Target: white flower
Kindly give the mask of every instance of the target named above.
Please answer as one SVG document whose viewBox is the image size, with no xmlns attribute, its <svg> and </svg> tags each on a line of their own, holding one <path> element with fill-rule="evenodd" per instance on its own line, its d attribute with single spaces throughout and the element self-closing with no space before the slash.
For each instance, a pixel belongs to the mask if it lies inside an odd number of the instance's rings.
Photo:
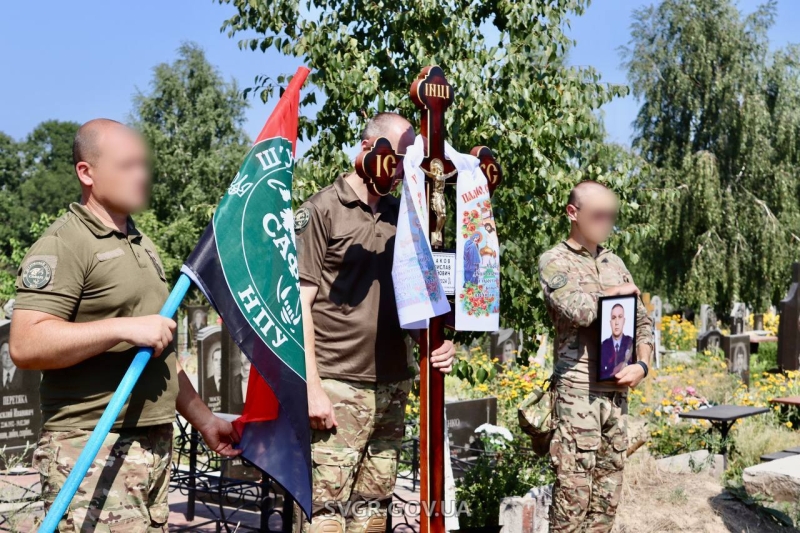
<svg viewBox="0 0 800 533">
<path fill-rule="evenodd" d="M 513 437 L 511 433 L 507 428 L 490 424 L 489 423 L 485 423 L 476 428 L 475 433 L 479 434 L 484 433 L 487 435 L 495 436 L 496 435 L 501 437 L 505 439 L 506 441 L 511 442 L 513 441 Z"/>
</svg>

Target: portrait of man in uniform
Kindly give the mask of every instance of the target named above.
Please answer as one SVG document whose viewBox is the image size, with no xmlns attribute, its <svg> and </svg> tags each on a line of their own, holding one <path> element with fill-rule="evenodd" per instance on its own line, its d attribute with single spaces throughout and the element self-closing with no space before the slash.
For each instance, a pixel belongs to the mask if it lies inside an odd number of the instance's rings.
<svg viewBox="0 0 800 533">
<path fill-rule="evenodd" d="M 634 344 L 634 324 L 627 321 L 625 317 L 635 317 L 635 298 L 627 297 L 623 298 L 601 299 L 599 316 L 603 317 L 602 326 L 598 380 L 613 379 L 615 375 L 631 362 Z"/>
</svg>

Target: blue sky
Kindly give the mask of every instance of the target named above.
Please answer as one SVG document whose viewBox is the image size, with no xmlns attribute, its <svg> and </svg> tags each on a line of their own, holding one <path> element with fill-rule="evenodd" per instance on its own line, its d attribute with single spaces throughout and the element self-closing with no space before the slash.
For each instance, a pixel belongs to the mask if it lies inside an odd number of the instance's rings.
<svg viewBox="0 0 800 533">
<path fill-rule="evenodd" d="M 237 41 L 219 32 L 222 21 L 233 13 L 232 7 L 207 0 L 138 0 L 134 2 L 113 2 L 94 0 L 39 0 L 32 14 L 32 4 L 25 2 L 4 2 L 0 10 L 0 70 L 3 74 L 0 86 L 0 130 L 17 139 L 23 138 L 39 123 L 48 119 L 83 121 L 100 116 L 127 121 L 137 89 L 148 91 L 154 65 L 174 60 L 176 50 L 183 41 L 194 41 L 204 48 L 210 61 L 228 78 L 234 77 L 242 87 L 248 86 L 257 74 L 290 72 L 298 65 L 296 60 L 282 57 L 271 50 L 266 53 L 238 50 Z M 583 17 L 573 16 L 569 35 L 578 41 L 569 58 L 572 64 L 594 66 L 608 82 L 625 83 L 626 78 L 618 51 L 619 46 L 627 44 L 632 13 L 635 8 L 650 4 L 651 0 L 594 0 Z M 603 109 L 609 140 L 629 144 L 632 132 L 631 127 L 638 106 L 632 96 L 606 105 Z M 800 21 L 800 2 L 796 0 L 779 0 L 778 18 L 770 36 L 774 47 L 800 40 L 792 35 Z M 257 134 L 272 106 L 255 99 L 247 113 L 246 129 L 252 138 Z M 761 2 L 756 0 L 740 0 L 739 7 L 749 13 Z"/>
</svg>

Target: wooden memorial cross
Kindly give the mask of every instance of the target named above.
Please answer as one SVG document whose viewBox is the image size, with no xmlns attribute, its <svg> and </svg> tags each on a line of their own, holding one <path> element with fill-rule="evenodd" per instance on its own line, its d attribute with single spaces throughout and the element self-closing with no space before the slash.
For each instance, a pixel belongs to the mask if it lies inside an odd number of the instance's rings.
<svg viewBox="0 0 800 533">
<path fill-rule="evenodd" d="M 444 375 L 430 365 L 430 354 L 444 343 L 444 327 L 454 322 L 446 316 L 431 318 L 428 329 L 421 331 L 419 341 L 421 358 L 420 365 L 420 533 L 445 533 L 444 511 L 453 513 L 454 509 L 443 509 L 444 495 Z M 411 99 L 422 112 L 420 133 L 424 137 L 425 155 L 421 167 L 426 176 L 426 196 L 429 209 L 429 235 L 433 251 L 444 252 L 444 226 L 446 218 L 445 186 L 456 184 L 457 172 L 452 162 L 445 157 L 445 142 L 446 136 L 445 113 L 454 100 L 454 92 L 439 66 L 430 66 L 423 69 L 411 87 Z M 367 146 L 356 158 L 356 170 L 373 194 L 385 195 L 391 191 L 397 165 L 401 164 L 403 154 L 396 153 L 386 138 L 370 139 Z M 491 195 L 502 180 L 502 172 L 490 149 L 484 146 L 472 148 L 470 153 L 479 159 L 481 168 L 486 176 Z"/>
</svg>

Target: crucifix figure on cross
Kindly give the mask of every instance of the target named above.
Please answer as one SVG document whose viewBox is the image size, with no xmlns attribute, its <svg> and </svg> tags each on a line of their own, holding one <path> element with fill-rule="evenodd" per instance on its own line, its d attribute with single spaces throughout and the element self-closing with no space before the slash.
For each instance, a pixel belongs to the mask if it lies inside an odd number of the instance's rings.
<svg viewBox="0 0 800 533">
<path fill-rule="evenodd" d="M 431 318 L 427 329 L 420 331 L 420 498 L 421 502 L 420 533 L 444 533 L 444 462 L 445 458 L 444 435 L 444 375 L 433 368 L 430 362 L 431 353 L 443 344 L 445 325 L 452 326 L 454 304 L 451 300 L 450 314 Z M 456 185 L 458 172 L 453 162 L 445 156 L 446 129 L 445 114 L 454 101 L 454 91 L 439 66 L 430 66 L 423 69 L 412 85 L 410 91 L 412 100 L 421 111 L 421 124 L 420 133 L 424 139 L 424 158 L 420 166 L 425 175 L 425 187 L 429 218 L 428 232 L 433 252 L 444 252 L 446 209 L 445 194 L 448 186 Z M 381 137 L 368 140 L 366 147 L 356 158 L 356 171 L 374 194 L 385 195 L 390 193 L 393 187 L 397 165 L 401 165 L 403 154 L 396 153 L 387 139 Z M 502 180 L 502 172 L 490 149 L 479 145 L 469 152 L 480 161 L 480 167 L 487 179 L 490 195 Z"/>
</svg>

